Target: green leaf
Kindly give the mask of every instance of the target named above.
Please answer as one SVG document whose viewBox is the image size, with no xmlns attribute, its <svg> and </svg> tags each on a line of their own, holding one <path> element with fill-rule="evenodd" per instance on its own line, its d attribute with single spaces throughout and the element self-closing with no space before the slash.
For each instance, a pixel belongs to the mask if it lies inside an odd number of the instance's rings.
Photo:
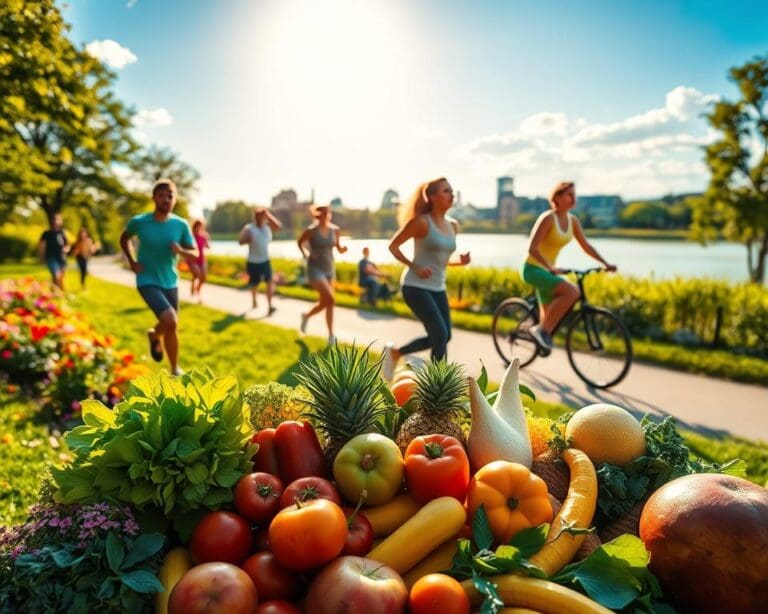
<svg viewBox="0 0 768 614">
<path fill-rule="evenodd" d="M 536 402 L 536 397 L 532 390 L 527 386 L 522 384 L 519 384 L 519 389 L 520 393 L 524 395 L 529 397 L 532 401 Z"/>
<path fill-rule="evenodd" d="M 154 574 L 145 570 L 136 570 L 121 575 L 120 578 L 123 583 L 135 592 L 143 594 L 152 594 L 164 591 L 164 588 L 162 584 Z"/>
<path fill-rule="evenodd" d="M 120 566 L 122 565 L 124 558 L 124 546 L 114 533 L 110 532 L 107 536 L 106 541 L 106 547 L 107 561 L 110 568 L 115 574 L 120 574 Z"/>
<path fill-rule="evenodd" d="M 165 542 L 165 536 L 156 533 L 140 535 L 130 547 L 128 552 L 122 565 L 122 569 L 129 569 L 136 564 L 149 558 L 158 552 L 163 546 Z"/>
<path fill-rule="evenodd" d="M 509 544 L 519 549 L 520 553 L 522 557 L 529 558 L 540 550 L 544 545 L 550 526 L 549 524 L 543 524 L 536 527 L 533 527 L 520 531 L 512 537 Z"/>
<path fill-rule="evenodd" d="M 74 560 L 73 555 L 69 551 L 62 549 L 52 550 L 51 555 L 56 565 L 60 568 L 64 568 L 70 566 Z"/>
<path fill-rule="evenodd" d="M 93 427 L 104 429 L 115 426 L 115 416 L 114 412 L 98 401 L 89 399 L 82 401 L 81 406 L 82 417 L 84 424 Z"/>
<path fill-rule="evenodd" d="M 111 599 L 116 593 L 117 583 L 114 578 L 110 577 L 105 579 L 100 586 L 97 595 L 98 598 L 104 601 Z"/>
<path fill-rule="evenodd" d="M 493 536 L 483 504 L 481 504 L 476 513 L 472 521 L 472 530 L 474 545 L 480 550 L 486 550 L 490 548 L 493 543 Z"/>
<path fill-rule="evenodd" d="M 485 395 L 486 390 L 488 383 L 488 376 L 487 371 L 484 365 L 481 360 L 481 372 L 479 376 L 476 381 L 479 389 L 482 394 Z"/>
<path fill-rule="evenodd" d="M 481 607 L 481 614 L 497 614 L 504 607 L 504 603 L 500 598 L 497 591 L 497 587 L 495 583 L 489 579 L 483 577 L 477 573 L 473 573 L 472 579 L 475 587 L 481 595 L 485 597 Z"/>
<path fill-rule="evenodd" d="M 191 484 L 196 485 L 205 482 L 209 474 L 208 468 L 203 463 L 196 463 L 193 465 L 185 468 L 185 473 Z"/>
</svg>

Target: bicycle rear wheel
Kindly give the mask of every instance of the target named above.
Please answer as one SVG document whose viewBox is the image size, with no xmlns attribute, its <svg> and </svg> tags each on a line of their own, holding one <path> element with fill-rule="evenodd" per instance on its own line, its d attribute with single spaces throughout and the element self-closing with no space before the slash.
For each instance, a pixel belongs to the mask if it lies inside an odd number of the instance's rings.
<svg viewBox="0 0 768 614">
<path fill-rule="evenodd" d="M 492 328 L 492 335 L 495 347 L 498 353 L 507 364 L 511 362 L 514 356 L 520 357 L 520 368 L 528 365 L 536 358 L 538 351 L 537 342 L 528 334 L 528 329 L 537 323 L 536 313 L 525 300 L 518 298 L 509 298 L 500 303 L 494 313 Z"/>
<path fill-rule="evenodd" d="M 596 388 L 608 388 L 620 382 L 627 375 L 632 359 L 632 346 L 628 331 L 619 318 L 606 309 L 595 307 L 584 307 L 571 321 L 566 334 L 566 349 L 569 361 L 576 374 L 587 384 Z"/>
</svg>

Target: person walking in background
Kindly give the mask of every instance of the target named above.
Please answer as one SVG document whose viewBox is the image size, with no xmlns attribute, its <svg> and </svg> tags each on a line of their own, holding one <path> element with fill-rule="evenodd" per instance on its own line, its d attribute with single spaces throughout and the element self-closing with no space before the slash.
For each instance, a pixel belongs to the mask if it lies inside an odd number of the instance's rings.
<svg viewBox="0 0 768 614">
<path fill-rule="evenodd" d="M 540 307 L 541 323 L 530 328 L 530 333 L 542 347 L 552 350 L 552 335 L 555 328 L 579 298 L 579 288 L 559 275 L 563 271 L 556 267 L 556 259 L 561 249 L 575 237 L 585 253 L 602 263 L 610 271 L 615 271 L 617 267 L 606 262 L 585 237 L 579 219 L 569 212 L 576 205 L 575 183 L 563 181 L 557 184 L 551 191 L 550 200 L 551 209 L 542 213 L 536 221 L 531 231 L 527 257 L 521 266 L 521 278 L 535 288 Z"/>
<path fill-rule="evenodd" d="M 330 205 L 311 205 L 310 214 L 315 218 L 315 222 L 303 231 L 298 240 L 298 245 L 303 257 L 307 260 L 307 275 L 310 286 L 318 291 L 318 302 L 307 312 L 301 314 L 300 331 L 305 334 L 309 318 L 321 311 L 326 310 L 326 320 L 328 331 L 328 345 L 336 343 L 333 326 L 333 320 L 335 300 L 334 286 L 335 272 L 333 249 L 335 248 L 342 254 L 348 250 L 340 244 L 340 231 L 339 227 L 331 223 L 332 213 Z"/>
<path fill-rule="evenodd" d="M 205 221 L 198 219 L 193 222 L 192 227 L 193 238 L 197 247 L 198 253 L 196 258 L 188 260 L 189 269 L 192 275 L 191 290 L 191 296 L 193 300 L 197 295 L 197 303 L 202 302 L 200 292 L 201 288 L 207 277 L 207 259 L 206 261 L 204 250 L 210 247 L 208 234 L 205 230 Z"/>
<path fill-rule="evenodd" d="M 52 277 L 53 284 L 64 292 L 64 276 L 66 269 L 66 255 L 69 250 L 68 240 L 63 229 L 63 219 L 61 213 L 55 213 L 50 220 L 50 228 L 44 231 L 41 236 L 38 247 L 39 256 L 45 263 Z"/>
<path fill-rule="evenodd" d="M 253 309 L 257 308 L 257 296 L 258 286 L 263 279 L 265 283 L 268 311 L 267 316 L 272 315 L 276 310 L 272 303 L 274 291 L 274 282 L 269 255 L 269 244 L 272 239 L 272 233 L 282 229 L 282 223 L 264 206 L 257 206 L 253 212 L 254 221 L 244 226 L 239 235 L 239 244 L 248 246 L 249 250 L 246 267 L 249 278 L 248 284 L 251 291 Z"/>
<path fill-rule="evenodd" d="M 388 275 L 380 270 L 370 259 L 370 251 L 367 246 L 362 249 L 363 257 L 358 263 L 358 285 L 365 289 L 365 301 L 375 308 L 378 298 L 387 301 L 391 299 L 391 292 L 388 285 L 379 281 L 381 279 L 389 279 Z"/>
<path fill-rule="evenodd" d="M 428 336 L 415 339 L 397 349 L 389 343 L 385 348 L 382 370 L 385 377 L 391 379 L 394 368 L 401 355 L 429 349 L 433 360 L 444 359 L 447 354 L 447 344 L 451 337 L 451 320 L 446 288 L 446 274 L 448 266 L 463 266 L 470 263 L 470 252 L 460 254 L 458 259 L 450 259 L 456 248 L 456 237 L 458 230 L 458 222 L 446 214 L 453 204 L 453 191 L 448 181 L 443 177 L 424 183 L 418 188 L 412 198 L 398 212 L 399 227 L 389 245 L 390 251 L 396 259 L 407 267 L 401 279 L 403 299 L 424 326 Z M 414 243 L 414 255 L 412 260 L 407 259 L 400 247 L 411 238 Z"/>
<path fill-rule="evenodd" d="M 75 256 L 76 261 L 80 274 L 81 288 L 85 289 L 85 284 L 88 271 L 87 268 L 89 259 L 96 253 L 98 247 L 89 234 L 86 228 L 82 227 L 79 232 L 77 238 L 70 251 L 70 254 Z"/>
<path fill-rule="evenodd" d="M 158 320 L 155 326 L 147 331 L 151 357 L 158 362 L 162 360 L 164 346 L 171 368 L 171 373 L 176 376 L 182 372 L 178 365 L 179 344 L 178 339 L 178 273 L 176 267 L 178 256 L 188 259 L 197 258 L 198 252 L 190 227 L 186 220 L 172 213 L 177 197 L 176 185 L 169 179 L 160 179 L 153 185 L 152 196 L 155 206 L 154 211 L 134 216 L 128 223 L 120 238 L 120 244 L 131 269 L 136 275 L 138 291 Z M 138 257 L 135 257 L 131 240 L 134 236 L 139 240 Z"/>
</svg>

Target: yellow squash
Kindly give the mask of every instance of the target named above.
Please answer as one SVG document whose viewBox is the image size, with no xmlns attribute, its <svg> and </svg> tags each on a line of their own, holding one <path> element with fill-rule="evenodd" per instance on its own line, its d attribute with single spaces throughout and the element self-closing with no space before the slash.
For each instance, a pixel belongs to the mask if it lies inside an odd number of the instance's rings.
<svg viewBox="0 0 768 614">
<path fill-rule="evenodd" d="M 454 538 L 466 521 L 466 510 L 454 497 L 440 497 L 429 502 L 399 528 L 371 551 L 366 558 L 378 561 L 392 568 L 399 574 L 403 574 L 414 566 L 436 548 L 448 540 Z"/>
<path fill-rule="evenodd" d="M 596 507 L 598 485 L 594 466 L 589 458 L 584 452 L 571 448 L 563 452 L 562 458 L 570 469 L 570 482 L 567 496 L 551 525 L 545 544 L 540 551 L 531 557 L 530 561 L 551 576 L 556 573 L 572 560 L 585 538 L 585 534 L 575 535 L 563 531 L 564 527 L 590 528 Z"/>
<path fill-rule="evenodd" d="M 499 596 L 506 606 L 529 608 L 543 614 L 611 614 L 611 611 L 585 596 L 570 589 L 548 581 L 529 577 L 510 574 L 505 574 L 490 578 L 496 583 Z M 474 586 L 471 580 L 464 580 L 462 585 L 472 604 L 477 606 L 484 599 Z"/>
<path fill-rule="evenodd" d="M 458 542 L 455 537 L 440 546 L 423 559 L 404 575 L 403 579 L 409 589 L 422 577 L 432 573 L 445 572 L 451 568 L 454 555 L 458 552 Z"/>
<path fill-rule="evenodd" d="M 386 503 L 378 506 L 364 508 L 360 511 L 370 522 L 373 528 L 375 537 L 388 536 L 401 526 L 418 512 L 421 507 L 410 495 L 403 494 L 395 497 Z"/>
<path fill-rule="evenodd" d="M 158 572 L 158 577 L 164 588 L 164 591 L 156 594 L 155 603 L 155 614 L 167 614 L 170 594 L 176 584 L 187 571 L 193 566 L 189 552 L 186 548 L 180 547 L 176 547 L 169 551 L 164 558 L 163 562 Z"/>
</svg>

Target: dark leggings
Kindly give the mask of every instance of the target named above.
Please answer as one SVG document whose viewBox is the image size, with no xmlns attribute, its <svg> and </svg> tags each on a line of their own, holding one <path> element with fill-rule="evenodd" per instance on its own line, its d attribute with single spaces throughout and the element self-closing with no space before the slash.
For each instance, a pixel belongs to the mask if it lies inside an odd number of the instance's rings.
<svg viewBox="0 0 768 614">
<path fill-rule="evenodd" d="M 446 291 L 433 291 L 405 285 L 402 288 L 402 296 L 408 306 L 425 327 L 428 336 L 416 339 L 399 348 L 400 354 L 407 354 L 431 348 L 431 356 L 433 360 L 439 360 L 445 358 L 447 354 L 447 344 L 451 337 L 451 328 L 450 313 Z"/>
<path fill-rule="evenodd" d="M 76 256 L 76 260 L 80 273 L 81 285 L 84 285 L 87 274 L 87 266 L 88 262 L 86 258 L 80 255 Z"/>
</svg>

